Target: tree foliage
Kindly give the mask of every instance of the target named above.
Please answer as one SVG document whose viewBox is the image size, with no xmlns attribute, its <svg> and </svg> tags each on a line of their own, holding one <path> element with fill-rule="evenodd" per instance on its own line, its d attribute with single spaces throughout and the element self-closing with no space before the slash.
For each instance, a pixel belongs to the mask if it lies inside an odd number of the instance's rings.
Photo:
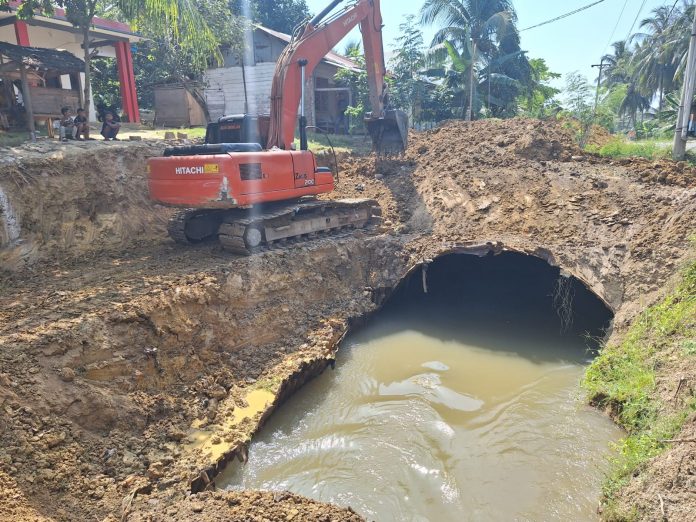
<svg viewBox="0 0 696 522">
<path fill-rule="evenodd" d="M 431 85 L 423 75 L 423 70 L 425 63 L 425 49 L 422 32 L 416 23 L 415 16 L 409 15 L 399 27 L 400 34 L 395 41 L 396 45 L 394 54 L 390 62 L 389 67 L 393 82 L 391 90 L 391 99 L 394 106 L 406 111 L 409 115 L 411 122 L 421 121 L 423 108 L 431 91 Z"/>
<path fill-rule="evenodd" d="M 358 70 L 344 69 L 339 69 L 335 77 L 336 82 L 340 85 L 351 88 L 353 103 L 345 109 L 345 114 L 349 116 L 351 120 L 351 132 L 363 129 L 363 124 L 366 112 L 370 110 L 369 89 L 364 55 L 360 44 L 356 42 L 351 42 L 346 48 L 346 56 L 355 62 L 358 66 Z"/>
<path fill-rule="evenodd" d="M 531 81 L 525 87 L 523 92 L 518 99 L 521 109 L 526 115 L 539 118 L 547 116 L 555 108 L 555 97 L 562 91 L 550 85 L 551 81 L 561 78 L 561 75 L 550 70 L 544 59 L 541 58 L 529 59 L 531 71 Z"/>
<path fill-rule="evenodd" d="M 624 95 L 617 105 L 615 115 L 620 126 L 637 129 L 645 127 L 637 123 L 645 116 L 662 120 L 670 119 L 671 113 L 666 106 L 666 100 L 679 92 L 682 83 L 691 30 L 691 26 L 695 8 L 693 0 L 683 0 L 675 4 L 671 3 L 653 9 L 649 15 L 640 22 L 637 32 L 624 41 L 617 41 L 612 44 L 612 52 L 602 57 L 603 69 L 601 77 L 602 97 L 612 96 L 618 92 Z M 653 99 L 657 103 L 655 108 L 651 107 Z M 651 127 L 658 128 L 659 124 Z"/>
<path fill-rule="evenodd" d="M 146 28 L 158 36 L 167 39 L 178 50 L 187 55 L 191 63 L 204 67 L 208 60 L 218 54 L 219 39 L 197 10 L 195 3 L 188 0 L 118 0 L 107 2 L 103 0 L 22 0 L 18 10 L 18 17 L 26 19 L 33 17 L 35 13 L 54 14 L 54 4 L 65 9 L 66 17 L 70 23 L 81 31 L 83 41 L 85 68 L 84 103 L 85 109 L 89 109 L 91 89 L 91 55 L 89 31 L 94 17 L 99 10 L 104 10 L 108 7 L 114 7 L 129 21 L 134 29 Z M 0 0 L 0 6 L 9 4 L 9 0 Z"/>
<path fill-rule="evenodd" d="M 516 25 L 517 17 L 511 0 L 492 0 L 485 2 L 477 0 L 426 0 L 421 10 L 421 21 L 425 24 L 438 26 L 429 51 L 430 65 L 438 65 L 453 89 L 453 97 L 460 100 L 462 108 L 472 109 L 470 117 L 474 118 L 482 112 L 487 116 L 506 117 L 516 115 L 518 106 L 516 100 L 532 79 L 532 71 L 524 52 L 520 49 L 520 37 Z"/>
<path fill-rule="evenodd" d="M 576 71 L 568 74 L 566 77 L 566 86 L 564 91 L 565 97 L 564 104 L 566 108 L 566 114 L 573 118 L 579 124 L 576 130 L 576 140 L 581 147 L 585 145 L 594 119 L 592 88 L 586 78 Z"/>
<path fill-rule="evenodd" d="M 230 0 L 230 6 L 232 10 L 236 15 L 248 18 L 268 28 L 291 35 L 296 27 L 309 18 L 310 13 L 305 0 Z"/>
<path fill-rule="evenodd" d="M 144 23 L 139 32 L 148 38 L 133 47 L 133 58 L 135 78 L 140 105 L 144 108 L 154 108 L 154 86 L 169 83 L 188 83 L 200 79 L 203 73 L 215 60 L 215 53 L 198 60 L 190 49 L 180 45 L 170 32 L 160 30 Z M 234 16 L 226 0 L 193 0 L 197 11 L 217 36 L 220 46 L 240 50 L 243 46 L 244 21 L 239 17 Z M 118 107 L 120 98 L 119 86 L 115 60 L 108 58 L 95 58 L 92 69 L 95 103 Z"/>
</svg>

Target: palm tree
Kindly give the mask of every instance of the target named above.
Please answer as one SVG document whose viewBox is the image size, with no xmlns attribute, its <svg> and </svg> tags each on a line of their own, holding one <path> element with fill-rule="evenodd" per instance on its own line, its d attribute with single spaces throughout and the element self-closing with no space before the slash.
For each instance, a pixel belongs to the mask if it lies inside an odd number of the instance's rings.
<svg viewBox="0 0 696 522">
<path fill-rule="evenodd" d="M 628 83 L 631 77 L 631 61 L 633 54 L 628 45 L 626 40 L 621 40 L 611 44 L 614 50 L 612 54 L 605 54 L 600 61 L 604 64 L 603 76 L 600 80 L 603 85 L 610 88 L 616 85 Z"/>
<path fill-rule="evenodd" d="M 637 87 L 643 95 L 652 96 L 658 95 L 659 104 L 658 115 L 662 110 L 665 94 L 673 91 L 678 87 L 679 79 L 683 72 L 688 46 L 691 22 L 694 6 L 692 0 L 684 0 L 683 5 L 673 10 L 668 6 L 662 6 L 653 10 L 650 16 L 641 21 L 640 26 L 641 31 L 633 35 L 630 39 L 638 42 L 631 63 L 634 68 L 633 77 Z"/>
<path fill-rule="evenodd" d="M 468 101 L 466 89 L 472 66 L 471 46 L 467 46 L 461 52 L 450 42 L 446 40 L 432 47 L 427 51 L 425 59 L 430 68 L 424 71 L 425 75 L 432 78 L 441 78 L 443 87 L 450 93 L 453 100 L 456 104 L 456 109 L 453 105 L 453 115 L 457 114 L 457 108 L 460 110 L 459 117 L 465 119 L 465 109 Z"/>
<path fill-rule="evenodd" d="M 632 126 L 635 128 L 638 111 L 642 113 L 650 108 L 650 99 L 640 93 L 635 83 L 628 83 L 626 94 L 619 108 L 619 116 L 628 116 Z"/>
<path fill-rule="evenodd" d="M 492 63 L 498 58 L 519 51 L 519 34 L 516 28 L 516 14 L 510 0 L 426 0 L 421 10 L 421 22 L 428 25 L 436 24 L 440 26 L 433 39 L 431 46 L 435 51 L 446 42 L 454 48 L 463 60 L 461 65 L 466 63 L 469 91 L 467 98 L 468 103 L 467 120 L 473 117 L 476 77 L 486 65 Z M 517 64 L 510 63 L 507 67 L 517 66 L 519 75 L 529 77 L 531 71 L 525 57 L 522 54 Z M 452 51 L 446 50 L 446 55 L 452 59 Z M 497 72 L 507 75 L 505 70 Z"/>
</svg>

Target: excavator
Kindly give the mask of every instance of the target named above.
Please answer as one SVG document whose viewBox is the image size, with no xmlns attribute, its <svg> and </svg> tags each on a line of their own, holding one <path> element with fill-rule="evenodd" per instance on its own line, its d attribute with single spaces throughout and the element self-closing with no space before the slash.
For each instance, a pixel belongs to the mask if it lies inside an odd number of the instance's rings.
<svg viewBox="0 0 696 522">
<path fill-rule="evenodd" d="M 279 58 L 272 83 L 269 115 L 252 115 L 224 116 L 208 125 L 204 144 L 166 148 L 162 157 L 148 159 L 148 180 L 151 199 L 162 204 L 179 208 L 168 224 L 169 236 L 179 243 L 194 243 L 216 237 L 225 249 L 237 254 L 248 255 L 278 243 L 293 242 L 352 228 L 364 228 L 378 221 L 381 211 L 377 202 L 371 199 L 321 200 L 316 196 L 334 191 L 334 174 L 330 168 L 318 166 L 314 154 L 308 150 L 307 121 L 305 114 L 305 91 L 307 80 L 324 56 L 358 24 L 362 35 L 371 108 L 365 122 L 377 154 L 395 154 L 403 151 L 407 144 L 408 121 L 405 112 L 389 107 L 382 35 L 382 19 L 379 0 L 357 0 L 342 9 L 336 9 L 344 0 L 333 0 L 328 6 L 297 30 Z M 299 150 L 294 146 L 296 126 L 299 130 Z"/>
</svg>

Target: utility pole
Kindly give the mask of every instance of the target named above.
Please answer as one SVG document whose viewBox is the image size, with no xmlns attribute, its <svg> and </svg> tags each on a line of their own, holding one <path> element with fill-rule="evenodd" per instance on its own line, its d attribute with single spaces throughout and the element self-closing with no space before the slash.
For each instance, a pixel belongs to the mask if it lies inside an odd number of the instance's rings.
<svg viewBox="0 0 696 522">
<path fill-rule="evenodd" d="M 692 25 L 690 42 L 687 59 L 687 63 L 681 100 L 678 112 L 678 116 L 676 124 L 673 148 L 673 158 L 679 161 L 684 159 L 686 151 L 686 146 L 688 129 L 688 125 L 696 80 L 696 11 L 695 11 Z"/>
<path fill-rule="evenodd" d="M 602 57 L 599 64 L 594 64 L 590 67 L 599 67 L 599 73 L 597 81 L 596 93 L 593 116 L 596 117 L 597 110 L 599 97 L 599 92 L 602 72 L 603 70 L 603 65 L 604 57 Z"/>
<path fill-rule="evenodd" d="M 466 118 L 467 121 L 473 121 L 473 108 L 474 86 L 474 70 L 476 58 L 477 48 L 476 42 L 472 38 L 473 48 L 472 59 L 470 71 L 469 92 L 469 103 Z"/>
</svg>

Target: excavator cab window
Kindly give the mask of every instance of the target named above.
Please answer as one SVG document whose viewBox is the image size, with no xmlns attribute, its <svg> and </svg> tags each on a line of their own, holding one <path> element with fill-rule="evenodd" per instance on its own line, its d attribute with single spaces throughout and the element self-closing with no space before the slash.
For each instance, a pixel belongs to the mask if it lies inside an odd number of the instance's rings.
<svg viewBox="0 0 696 522">
<path fill-rule="evenodd" d="M 253 143 L 266 144 L 268 137 L 268 128 L 270 120 L 270 116 L 266 115 L 241 115 L 222 116 L 215 122 L 210 123 L 207 128 L 205 140 L 206 144 L 235 143 Z"/>
</svg>

